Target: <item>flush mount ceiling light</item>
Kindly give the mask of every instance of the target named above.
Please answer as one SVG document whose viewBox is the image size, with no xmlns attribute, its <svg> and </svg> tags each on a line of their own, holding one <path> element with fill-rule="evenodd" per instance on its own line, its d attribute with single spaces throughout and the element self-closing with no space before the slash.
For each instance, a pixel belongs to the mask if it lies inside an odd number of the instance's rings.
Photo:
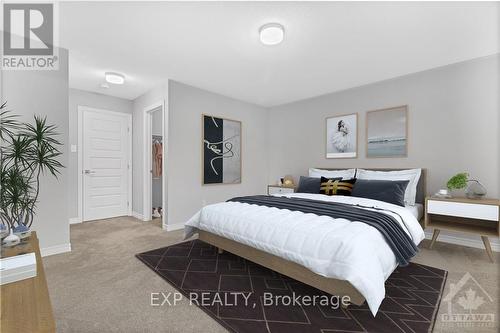
<svg viewBox="0 0 500 333">
<path fill-rule="evenodd" d="M 117 84 L 122 84 L 125 82 L 125 78 L 124 75 L 117 73 L 110 72 L 106 72 L 105 75 L 105 79 L 108 83 Z"/>
<path fill-rule="evenodd" d="M 260 31 L 260 38 L 261 42 L 265 45 L 276 45 L 282 42 L 284 38 L 284 28 L 281 24 L 275 23 L 268 23 L 270 24 L 266 24 L 260 28 L 259 33 Z"/>
</svg>

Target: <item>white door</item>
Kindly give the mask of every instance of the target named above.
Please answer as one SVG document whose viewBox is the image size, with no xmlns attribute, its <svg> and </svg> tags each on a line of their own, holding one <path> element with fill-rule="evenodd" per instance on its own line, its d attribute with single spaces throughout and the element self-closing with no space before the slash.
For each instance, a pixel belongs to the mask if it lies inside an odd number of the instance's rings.
<svg viewBox="0 0 500 333">
<path fill-rule="evenodd" d="M 128 215 L 129 195 L 129 173 L 130 131 L 129 127 L 130 115 L 112 112 L 84 110 L 83 115 L 83 220 L 86 221 Z"/>
</svg>

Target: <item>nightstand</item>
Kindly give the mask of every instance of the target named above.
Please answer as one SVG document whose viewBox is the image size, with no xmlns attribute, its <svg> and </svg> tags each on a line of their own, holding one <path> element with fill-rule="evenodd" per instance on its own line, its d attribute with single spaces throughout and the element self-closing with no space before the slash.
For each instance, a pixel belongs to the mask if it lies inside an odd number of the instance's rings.
<svg viewBox="0 0 500 333">
<path fill-rule="evenodd" d="M 267 189 L 268 195 L 277 194 L 284 194 L 293 193 L 295 192 L 295 188 L 290 186 L 272 185 L 268 185 L 268 191 Z"/>
<path fill-rule="evenodd" d="M 493 263 L 493 255 L 488 237 L 499 237 L 500 233 L 499 224 L 499 217 L 500 199 L 479 199 L 477 200 L 465 198 L 447 198 L 427 197 L 425 208 L 425 227 L 433 228 L 434 230 L 430 246 L 431 250 L 439 235 L 440 230 L 448 230 L 473 234 L 481 236 L 483 242 L 487 253 Z"/>
</svg>

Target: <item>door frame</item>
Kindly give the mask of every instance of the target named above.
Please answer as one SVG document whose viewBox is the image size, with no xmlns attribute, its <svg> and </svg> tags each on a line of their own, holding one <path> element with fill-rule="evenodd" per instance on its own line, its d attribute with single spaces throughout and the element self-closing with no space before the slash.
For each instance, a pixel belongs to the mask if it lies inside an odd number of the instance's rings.
<svg viewBox="0 0 500 333">
<path fill-rule="evenodd" d="M 152 128 L 151 124 L 152 116 L 152 112 L 158 109 L 161 109 L 163 147 L 162 158 L 162 208 L 163 212 L 162 219 L 162 229 L 166 229 L 168 224 L 167 221 L 168 218 L 166 206 L 167 200 L 167 172 L 166 159 L 167 151 L 168 115 L 164 100 L 159 100 L 143 109 L 143 145 L 145 154 L 143 156 L 143 206 L 142 221 L 152 221 L 152 176 L 151 172 L 152 168 L 152 144 L 151 140 L 152 134 Z"/>
<path fill-rule="evenodd" d="M 78 157 L 77 157 L 78 191 L 77 199 L 78 203 L 78 223 L 83 222 L 83 175 L 83 115 L 85 111 L 88 111 L 111 114 L 109 115 L 119 116 L 127 118 L 128 129 L 127 133 L 128 139 L 128 198 L 127 197 L 128 205 L 128 216 L 132 216 L 132 116 L 131 114 L 102 109 L 95 108 L 82 105 L 77 106 L 78 113 L 77 132 L 78 130 L 77 151 Z"/>
</svg>

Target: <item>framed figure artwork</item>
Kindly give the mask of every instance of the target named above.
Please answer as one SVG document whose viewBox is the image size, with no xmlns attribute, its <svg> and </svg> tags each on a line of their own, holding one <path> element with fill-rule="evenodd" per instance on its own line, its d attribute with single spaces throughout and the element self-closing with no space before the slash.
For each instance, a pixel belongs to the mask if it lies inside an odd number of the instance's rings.
<svg viewBox="0 0 500 333">
<path fill-rule="evenodd" d="M 326 158 L 357 158 L 357 137 L 358 127 L 357 123 L 358 119 L 357 113 L 330 117 L 326 119 Z"/>
</svg>

